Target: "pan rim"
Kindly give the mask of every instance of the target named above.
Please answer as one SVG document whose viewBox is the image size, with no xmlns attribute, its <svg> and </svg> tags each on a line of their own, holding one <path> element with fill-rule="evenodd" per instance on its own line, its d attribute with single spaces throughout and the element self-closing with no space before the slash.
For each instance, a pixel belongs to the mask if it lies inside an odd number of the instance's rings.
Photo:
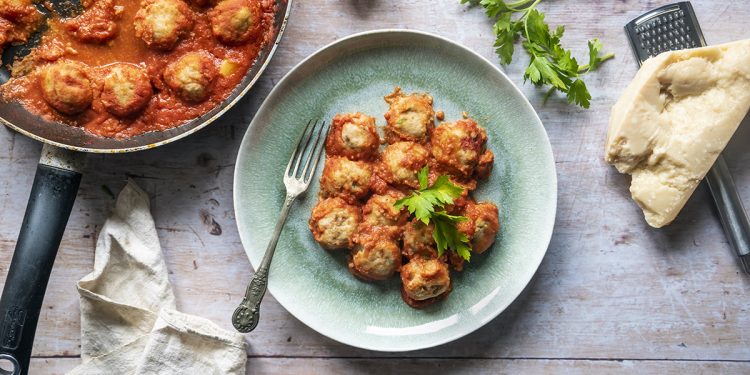
<svg viewBox="0 0 750 375">
<path fill-rule="evenodd" d="M 157 142 L 136 146 L 120 148 L 94 148 L 71 145 L 51 140 L 35 134 L 16 125 L 0 116 L 0 123 L 13 130 L 27 137 L 48 145 L 79 152 L 104 154 L 125 153 L 141 151 L 151 149 L 171 143 L 193 134 L 217 120 L 238 103 L 257 82 L 265 71 L 276 51 L 281 41 L 291 13 L 292 5 L 294 0 L 280 0 L 286 2 L 286 9 L 276 37 L 267 57 L 255 75 L 235 97 L 230 100 L 220 103 L 225 106 L 212 116 L 193 128 L 183 131 L 169 138 Z"/>
</svg>

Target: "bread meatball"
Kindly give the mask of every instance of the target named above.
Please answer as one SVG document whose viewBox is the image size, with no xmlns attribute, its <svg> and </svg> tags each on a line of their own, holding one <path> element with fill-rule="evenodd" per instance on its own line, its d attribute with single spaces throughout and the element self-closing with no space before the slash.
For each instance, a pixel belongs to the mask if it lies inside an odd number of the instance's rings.
<svg viewBox="0 0 750 375">
<path fill-rule="evenodd" d="M 447 262 L 454 270 L 459 272 L 462 271 L 465 263 L 465 259 L 460 255 L 454 251 L 447 251 L 446 254 Z"/>
<path fill-rule="evenodd" d="M 363 207 L 363 219 L 365 223 L 375 226 L 395 226 L 399 227 L 404 225 L 408 221 L 409 213 L 405 208 L 399 209 L 395 207 L 395 203 L 400 199 L 404 197 L 404 194 L 397 191 L 390 191 L 384 194 L 375 194 L 371 196 Z"/>
<path fill-rule="evenodd" d="M 262 10 L 258 0 L 225 0 L 218 3 L 209 13 L 213 35 L 220 41 L 225 44 L 234 45 L 243 43 L 260 36 L 262 29 Z"/>
<path fill-rule="evenodd" d="M 186 53 L 177 60 L 169 64 L 165 69 L 163 75 L 166 85 L 178 95 L 182 99 L 189 102 L 197 103 L 203 101 L 208 97 L 213 86 L 214 81 L 218 74 L 214 56 L 207 52 L 203 51 Z"/>
<path fill-rule="evenodd" d="M 359 227 L 356 234 L 353 237 L 353 248 L 348 265 L 351 273 L 356 276 L 365 280 L 384 280 L 392 276 L 401 266 L 401 255 L 399 247 L 396 241 L 397 234 L 392 227 L 374 226 L 364 224 Z"/>
<path fill-rule="evenodd" d="M 403 255 L 409 259 L 414 259 L 418 258 L 427 259 L 433 259 L 438 258 L 436 246 L 433 236 L 434 224 L 427 225 L 415 218 L 404 226 L 403 237 Z"/>
<path fill-rule="evenodd" d="M 104 78 L 101 95 L 102 104 L 106 110 L 116 116 L 121 117 L 131 116 L 140 112 L 148 103 L 152 95 L 152 88 L 150 80 L 143 68 L 134 65 L 123 63 L 116 63 L 110 67 Z"/>
<path fill-rule="evenodd" d="M 458 229 L 466 234 L 470 239 L 473 252 L 481 254 L 487 250 L 494 242 L 499 230 L 499 212 L 497 206 L 490 202 L 484 202 L 480 203 L 469 203 L 465 208 L 463 215 L 470 220 L 459 224 Z M 467 224 L 472 227 L 467 230 L 465 228 Z"/>
<path fill-rule="evenodd" d="M 13 22 L 23 21 L 25 19 L 32 13 L 36 11 L 35 7 L 32 4 L 32 0 L 0 0 L 0 17 Z"/>
<path fill-rule="evenodd" d="M 371 163 L 357 161 L 353 161 L 343 157 L 327 157 L 320 181 L 321 196 L 326 197 L 338 196 L 352 203 L 365 197 L 370 192 L 370 181 L 373 171 Z"/>
<path fill-rule="evenodd" d="M 90 43 L 103 44 L 113 39 L 118 35 L 119 29 L 118 25 L 119 15 L 114 0 L 98 0 L 88 6 L 83 13 L 74 18 L 65 19 L 62 23 L 67 31 L 75 38 L 85 43 Z"/>
<path fill-rule="evenodd" d="M 416 258 L 401 267 L 402 291 L 402 299 L 413 308 L 423 308 L 447 296 L 451 289 L 451 280 L 447 264 L 441 260 Z"/>
<path fill-rule="evenodd" d="M 0 18 L 0 53 L 2 53 L 2 48 L 13 39 L 12 32 L 15 27 L 13 23 L 1 17 Z"/>
<path fill-rule="evenodd" d="M 191 0 L 190 2 L 196 6 L 200 7 L 204 7 L 216 5 L 217 2 L 219 2 L 219 0 Z"/>
<path fill-rule="evenodd" d="M 390 106 L 384 117 L 387 123 L 385 130 L 385 138 L 387 143 L 392 143 L 400 141 L 410 141 L 424 143 L 428 140 L 430 134 L 434 128 L 434 120 L 433 99 L 430 95 L 423 93 L 404 94 L 398 86 L 393 92 L 384 98 Z"/>
<path fill-rule="evenodd" d="M 309 227 L 315 240 L 324 248 L 330 250 L 351 248 L 351 239 L 361 221 L 361 213 L 359 207 L 349 204 L 341 198 L 335 197 L 334 198 L 322 199 L 313 209 L 309 223 Z"/>
<path fill-rule="evenodd" d="M 34 32 L 42 18 L 42 15 L 32 3 L 31 0 L 0 0 L 0 54 L 5 46 L 11 44 L 21 44 L 27 42 L 31 34 Z M 31 67 L 20 68 L 14 65 L 14 73 L 16 69 L 25 69 Z"/>
<path fill-rule="evenodd" d="M 393 185 L 403 185 L 415 189 L 419 188 L 418 173 L 429 161 L 429 152 L 425 147 L 417 143 L 411 142 L 398 142 L 390 145 L 385 148 L 382 154 L 382 170 L 383 178 L 389 183 Z"/>
<path fill-rule="evenodd" d="M 475 170 L 475 174 L 476 178 L 481 179 L 487 179 L 491 173 L 494 161 L 494 156 L 493 152 L 489 150 L 485 150 L 485 151 L 480 157 L 477 165 Z"/>
<path fill-rule="evenodd" d="M 194 16 L 188 5 L 181 0 L 142 0 L 141 7 L 134 17 L 134 23 L 135 35 L 140 38 L 150 47 L 162 50 L 169 50 L 173 49 L 179 40 L 186 35 L 192 29 Z"/>
<path fill-rule="evenodd" d="M 435 160 L 441 168 L 452 174 L 462 178 L 468 178 L 473 175 L 481 156 L 485 153 L 487 137 L 485 132 L 473 119 L 463 119 L 449 123 L 444 123 L 437 127 L 433 133 L 432 146 L 432 154 Z"/>
<path fill-rule="evenodd" d="M 326 141 L 326 151 L 327 155 L 343 156 L 353 160 L 368 160 L 377 157 L 380 140 L 375 127 L 375 118 L 358 112 L 351 114 L 338 114 L 333 118 L 329 132 Z"/>
<path fill-rule="evenodd" d="M 78 62 L 66 60 L 62 60 L 43 69 L 40 75 L 40 83 L 43 96 L 47 103 L 52 107 L 63 114 L 72 115 L 78 114 L 89 108 L 93 99 L 93 92 L 91 80 L 88 73 L 89 69 L 85 64 Z"/>
</svg>

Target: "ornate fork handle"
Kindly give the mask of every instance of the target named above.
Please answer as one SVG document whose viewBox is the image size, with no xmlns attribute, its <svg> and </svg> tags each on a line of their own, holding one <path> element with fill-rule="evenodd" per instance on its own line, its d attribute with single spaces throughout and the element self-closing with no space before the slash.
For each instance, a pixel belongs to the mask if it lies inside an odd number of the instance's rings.
<svg viewBox="0 0 750 375">
<path fill-rule="evenodd" d="M 267 270 L 259 270 L 254 275 L 247 289 L 246 294 L 241 303 L 235 311 L 232 317 L 232 322 L 234 326 L 239 332 L 246 333 L 251 331 L 258 325 L 260 304 L 267 288 L 267 280 L 268 274 Z"/>
<path fill-rule="evenodd" d="M 239 332 L 246 333 L 250 332 L 258 325 L 260 309 L 260 305 L 267 289 L 269 268 L 282 230 L 288 215 L 291 206 L 297 196 L 288 194 L 284 203 L 282 210 L 275 227 L 273 235 L 267 248 L 260 266 L 254 275 L 246 290 L 245 296 L 240 304 L 235 311 L 232 317 L 232 324 Z"/>
<path fill-rule="evenodd" d="M 326 123 L 310 120 L 301 135 L 297 146 L 290 159 L 285 171 L 283 180 L 286 188 L 286 198 L 272 236 L 261 263 L 249 284 L 244 298 L 232 316 L 232 323 L 239 332 L 246 333 L 251 331 L 258 325 L 260 305 L 267 288 L 269 268 L 281 233 L 287 218 L 290 208 L 297 196 L 306 191 L 316 171 L 319 159 L 322 154 L 324 140 L 326 136 Z"/>
</svg>

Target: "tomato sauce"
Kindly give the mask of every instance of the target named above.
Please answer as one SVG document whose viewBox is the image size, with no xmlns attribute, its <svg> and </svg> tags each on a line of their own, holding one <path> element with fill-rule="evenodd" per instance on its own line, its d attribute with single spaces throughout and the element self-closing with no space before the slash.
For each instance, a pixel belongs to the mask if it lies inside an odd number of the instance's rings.
<svg viewBox="0 0 750 375">
<path fill-rule="evenodd" d="M 82 128 L 91 133 L 104 137 L 127 138 L 154 131 L 162 131 L 181 125 L 206 113 L 223 102 L 244 77 L 248 69 L 252 66 L 265 43 L 273 43 L 275 5 L 272 0 L 253 0 L 262 2 L 263 16 L 263 36 L 241 45 L 231 46 L 220 43 L 212 34 L 208 8 L 191 7 L 195 16 L 193 30 L 170 51 L 161 51 L 149 48 L 135 34 L 133 19 L 140 6 L 138 1 L 128 0 L 98 0 L 85 10 L 85 14 L 73 19 L 51 18 L 48 22 L 49 28 L 40 44 L 28 57 L 14 65 L 14 78 L 1 87 L 3 100 L 20 100 L 29 111 L 50 120 Z M 145 109 L 134 118 L 118 118 L 106 111 L 98 97 L 99 90 L 95 90 L 95 98 L 90 108 L 79 115 L 69 116 L 56 111 L 44 100 L 38 78 L 40 67 L 63 58 L 82 62 L 91 67 L 90 75 L 96 87 L 100 88 L 102 76 L 108 65 L 120 62 L 130 63 L 145 67 L 154 89 L 154 94 Z M 162 74 L 166 66 L 188 52 L 202 50 L 212 53 L 220 73 L 206 100 L 199 103 L 192 103 L 181 100 L 165 86 Z"/>
</svg>

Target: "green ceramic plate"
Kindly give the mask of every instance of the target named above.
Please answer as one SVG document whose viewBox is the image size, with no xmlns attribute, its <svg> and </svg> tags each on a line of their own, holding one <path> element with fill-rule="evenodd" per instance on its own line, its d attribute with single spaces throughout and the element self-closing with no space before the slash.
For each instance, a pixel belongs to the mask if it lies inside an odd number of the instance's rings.
<svg viewBox="0 0 750 375">
<path fill-rule="evenodd" d="M 258 111 L 242 142 L 236 166 L 234 186 L 236 217 L 242 242 L 253 266 L 259 266 L 285 196 L 282 175 L 301 130 L 309 119 L 330 119 L 338 112 L 361 111 L 376 117 L 381 126 L 387 106 L 382 97 L 399 85 L 406 91 L 426 91 L 433 94 L 436 110 L 444 110 L 447 120 L 458 119 L 465 110 L 487 130 L 489 147 L 496 155 L 493 175 L 475 193 L 476 199 L 496 202 L 500 208 L 501 231 L 493 248 L 483 255 L 474 257 L 463 273 L 454 274 L 454 289 L 448 299 L 425 310 L 413 310 L 401 301 L 398 277 L 384 283 L 366 283 L 354 278 L 347 269 L 345 252 L 333 253 L 325 251 L 314 242 L 306 224 L 319 190 L 317 175 L 308 192 L 294 206 L 278 245 L 270 271 L 269 289 L 277 301 L 300 320 L 323 335 L 352 346 L 381 351 L 406 351 L 430 347 L 451 341 L 478 329 L 503 311 L 521 292 L 535 273 L 546 251 L 554 224 L 556 209 L 556 174 L 552 152 L 545 130 L 532 107 L 521 93 L 498 68 L 474 52 L 449 40 L 426 33 L 403 30 L 380 30 L 354 35 L 328 45 L 296 66 L 275 87 Z"/>
</svg>

